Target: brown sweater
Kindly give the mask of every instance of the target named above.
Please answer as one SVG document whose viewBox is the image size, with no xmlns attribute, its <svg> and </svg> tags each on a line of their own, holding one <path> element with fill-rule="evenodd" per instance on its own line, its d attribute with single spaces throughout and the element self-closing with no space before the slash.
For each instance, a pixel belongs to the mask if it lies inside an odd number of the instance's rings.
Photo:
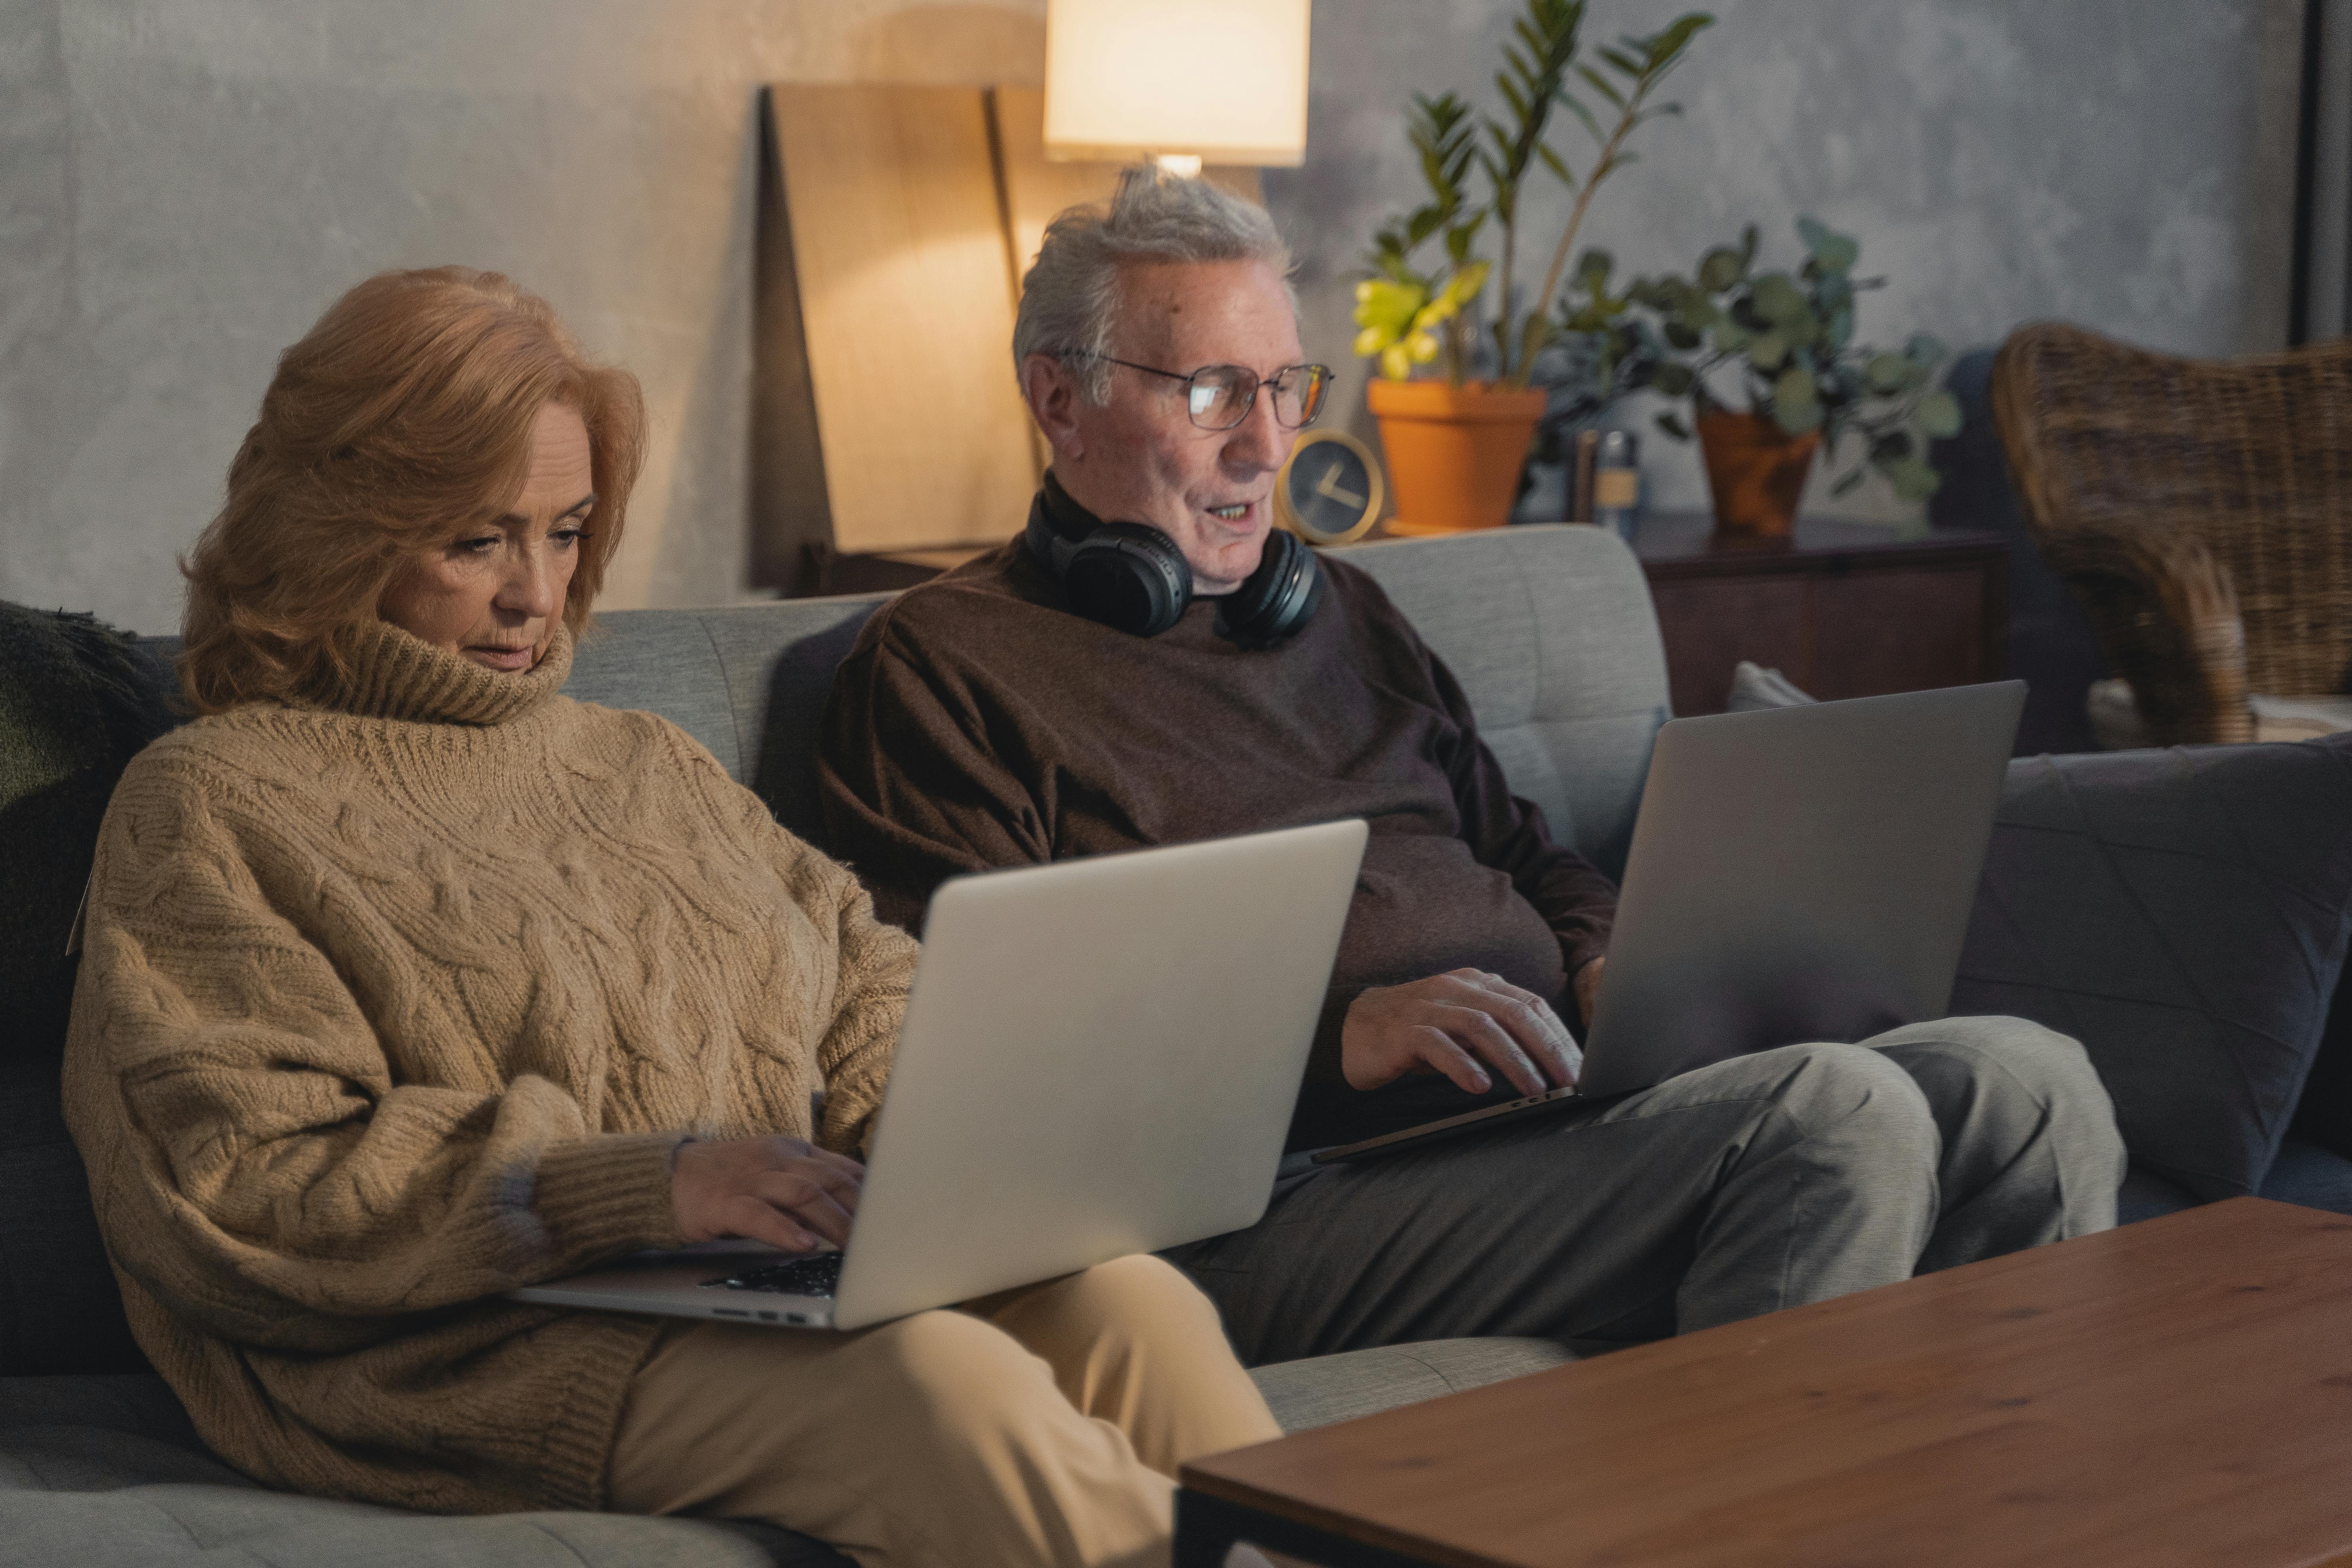
<svg viewBox="0 0 2352 1568">
<path fill-rule="evenodd" d="M 1291 1136 L 1294 1148 L 1339 1141 L 1476 1104 L 1441 1079 L 1419 1079 L 1367 1095 L 1349 1089 L 1339 1072 L 1339 1029 L 1346 1006 L 1361 990 L 1467 965 L 1492 971 L 1552 999 L 1572 1018 L 1567 977 L 1604 948 L 1615 900 L 1613 885 L 1575 853 L 1550 842 L 1538 807 L 1511 795 L 1456 682 L 1368 574 L 1327 553 L 1324 603 L 1300 636 L 1271 650 L 1244 650 L 1213 631 L 1214 601 L 1197 601 L 1173 630 L 1148 641 L 1070 614 L 1058 585 L 1017 540 L 886 605 L 870 618 L 835 681 L 824 731 L 819 782 L 831 844 L 874 891 L 878 914 L 914 928 L 932 889 L 948 875 L 1352 816 L 1369 819 L 1370 837 Z"/>
<path fill-rule="evenodd" d="M 65 1102 L 135 1333 L 215 1450 L 269 1486 L 443 1511 L 598 1507 L 623 1394 L 658 1330 L 650 1321 L 515 1304 L 498 1293 L 641 1247 L 677 1243 L 667 1166 L 682 1134 L 808 1133 L 812 1088 L 828 1089 L 823 1142 L 853 1149 L 879 1100 L 915 956 L 844 868 L 786 833 L 702 748 L 661 718 L 583 705 L 556 695 L 572 660 L 563 635 L 532 672 L 495 674 L 383 626 L 362 651 L 357 681 L 305 707 L 253 706 L 195 721 L 142 752 L 121 781 L 100 835 L 66 1067 Z"/>
</svg>

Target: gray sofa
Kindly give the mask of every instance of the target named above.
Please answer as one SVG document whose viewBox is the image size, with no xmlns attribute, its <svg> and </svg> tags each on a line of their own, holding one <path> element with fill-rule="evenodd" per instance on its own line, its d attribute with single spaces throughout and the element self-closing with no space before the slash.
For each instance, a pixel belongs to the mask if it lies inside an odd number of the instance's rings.
<svg viewBox="0 0 2352 1568">
<path fill-rule="evenodd" d="M 93 1320 L 114 1309 L 78 1165 L 56 1120 L 53 1074 L 47 1089 L 0 1086 L 0 1170 L 12 1173 L 0 1212 L 0 1306 L 11 1354 L 0 1375 L 0 1563 L 583 1564 L 843 1563 L 813 1542 L 765 1528 L 572 1514 L 430 1518 L 264 1492 L 207 1456 L 164 1385 L 130 1361 L 107 1361 L 63 1314 Z M 1667 716 L 1664 669 L 1655 621 L 1639 566 L 1612 535 L 1587 528 L 1523 527 L 1478 537 L 1360 546 L 1348 557 L 1375 575 L 1458 676 L 1517 791 L 1541 805 L 1556 833 L 1614 874 L 1622 866 L 1653 736 Z M 821 842 L 812 773 L 813 742 L 833 671 L 879 595 L 709 610 L 614 613 L 582 650 L 568 690 L 581 700 L 660 711 L 694 735 L 795 830 Z M 1456 1341 L 1260 1368 L 1256 1375 L 1286 1427 L 1315 1425 L 1554 1364 L 1565 1352 L 1539 1341 Z M 2291 1144 L 2276 1167 L 2303 1184 L 2284 1194 L 2352 1210 L 2352 1165 L 2310 1146 Z M 2131 1215 L 2156 1213 L 2193 1201 L 2180 1186 L 2141 1173 L 2126 1194 Z M 152 645 L 158 679 L 169 643 Z"/>
</svg>

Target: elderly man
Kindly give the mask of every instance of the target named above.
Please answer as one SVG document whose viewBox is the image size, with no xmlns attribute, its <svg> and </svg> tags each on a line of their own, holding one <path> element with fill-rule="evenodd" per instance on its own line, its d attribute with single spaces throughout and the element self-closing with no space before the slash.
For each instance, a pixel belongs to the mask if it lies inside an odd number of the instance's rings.
<svg viewBox="0 0 2352 1568">
<path fill-rule="evenodd" d="M 1614 889 L 1511 795 L 1455 681 L 1366 574 L 1269 528 L 1273 477 L 1319 405 L 1328 372 L 1303 363 L 1284 247 L 1264 212 L 1209 185 L 1132 171 L 1107 211 L 1074 210 L 1055 221 L 1026 281 L 1013 345 L 1023 391 L 1054 459 L 1021 537 L 879 609 L 839 675 L 825 726 L 821 781 L 829 829 L 888 918 L 911 926 L 947 875 L 1361 815 L 1373 829 L 1292 1131 L 1295 1150 L 1364 1136 L 1572 1079 L 1579 1052 L 1559 1014 L 1586 1012 L 1609 935 Z M 1238 1350 L 1254 1363 L 1446 1335 L 1533 1334 L 1591 1344 L 1637 1340 L 1733 1320 L 2112 1225 L 2123 1158 L 2107 1099 L 2074 1042 L 2016 1019 L 1949 1019 L 1851 1045 L 1790 1045 L 1681 1076 L 1645 1091 L 1358 1164 L 1311 1168 L 1293 1156 L 1258 1226 L 1171 1251 L 1219 1303 Z"/>
</svg>

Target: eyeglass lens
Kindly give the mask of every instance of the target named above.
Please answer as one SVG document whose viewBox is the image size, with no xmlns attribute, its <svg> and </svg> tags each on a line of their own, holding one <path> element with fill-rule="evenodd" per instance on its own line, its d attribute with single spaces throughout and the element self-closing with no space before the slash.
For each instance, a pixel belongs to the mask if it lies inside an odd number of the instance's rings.
<svg viewBox="0 0 2352 1568">
<path fill-rule="evenodd" d="M 1261 384 L 1255 374 L 1242 366 L 1223 365 L 1202 368 L 1190 378 L 1187 409 L 1194 425 L 1213 430 L 1231 429 L 1244 420 Z M 1328 382 L 1328 373 L 1320 365 L 1289 366 L 1265 384 L 1271 394 L 1277 423 L 1295 429 L 1310 422 L 1318 414 Z"/>
</svg>

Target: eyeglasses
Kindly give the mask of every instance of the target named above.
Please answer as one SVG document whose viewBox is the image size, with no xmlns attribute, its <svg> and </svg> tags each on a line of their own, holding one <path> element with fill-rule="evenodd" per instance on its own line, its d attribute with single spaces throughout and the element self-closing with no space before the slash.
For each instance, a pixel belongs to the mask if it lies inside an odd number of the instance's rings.
<svg viewBox="0 0 2352 1568">
<path fill-rule="evenodd" d="M 1210 365 L 1185 375 L 1101 354 L 1087 354 L 1092 358 L 1185 384 L 1187 414 L 1195 426 L 1217 432 L 1235 428 L 1248 417 L 1260 388 L 1270 389 L 1276 420 L 1285 428 L 1297 429 L 1311 424 L 1318 415 L 1333 373 L 1327 365 L 1309 363 L 1291 365 L 1263 380 L 1247 367 L 1229 364 Z"/>
</svg>

